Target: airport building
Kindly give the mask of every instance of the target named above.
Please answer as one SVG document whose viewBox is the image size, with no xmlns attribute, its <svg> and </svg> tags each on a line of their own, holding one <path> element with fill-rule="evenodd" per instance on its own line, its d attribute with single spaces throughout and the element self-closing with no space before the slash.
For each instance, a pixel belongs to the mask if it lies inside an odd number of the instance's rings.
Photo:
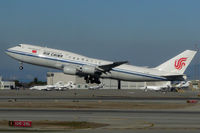
<svg viewBox="0 0 200 133">
<path fill-rule="evenodd" d="M 14 89 L 15 87 L 15 82 L 11 81 L 4 81 L 3 82 L 2 77 L 0 77 L 0 89 Z"/>
<path fill-rule="evenodd" d="M 48 72 L 47 75 L 47 84 L 49 85 L 53 85 L 60 81 L 61 81 L 65 84 L 66 84 L 70 81 L 71 81 L 75 84 L 78 89 L 87 89 L 91 86 L 95 86 L 95 84 L 86 84 L 85 79 L 74 75 L 68 75 L 61 72 Z M 162 82 L 133 82 L 121 81 L 121 88 L 124 89 L 145 89 L 147 85 L 154 86 L 158 85 L 162 85 L 164 83 Z M 101 82 L 104 84 L 103 89 L 116 89 L 118 88 L 118 84 L 117 80 L 109 79 L 101 79 Z"/>
</svg>

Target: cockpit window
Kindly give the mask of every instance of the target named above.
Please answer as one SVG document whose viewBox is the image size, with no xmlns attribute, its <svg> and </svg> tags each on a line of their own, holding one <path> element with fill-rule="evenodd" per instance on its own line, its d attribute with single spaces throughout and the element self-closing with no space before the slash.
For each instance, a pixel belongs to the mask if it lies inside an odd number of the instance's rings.
<svg viewBox="0 0 200 133">
<path fill-rule="evenodd" d="M 20 44 L 17 46 L 22 47 L 22 45 Z"/>
</svg>

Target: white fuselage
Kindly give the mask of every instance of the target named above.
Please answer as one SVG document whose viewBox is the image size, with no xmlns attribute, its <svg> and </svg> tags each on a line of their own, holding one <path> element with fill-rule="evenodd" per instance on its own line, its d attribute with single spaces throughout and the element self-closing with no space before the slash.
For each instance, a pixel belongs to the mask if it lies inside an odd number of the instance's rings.
<svg viewBox="0 0 200 133">
<path fill-rule="evenodd" d="M 31 45 L 25 44 L 21 44 L 19 45 L 6 50 L 6 53 L 13 58 L 22 62 L 36 65 L 53 68 L 63 70 L 63 66 L 78 67 L 85 65 L 94 66 L 99 66 L 109 64 L 113 62 L 108 61 L 91 58 L 77 54 L 71 52 L 60 50 L 53 49 Z M 166 80 L 166 78 L 161 76 L 166 74 L 166 72 L 162 71 L 152 68 L 139 67 L 126 64 L 124 64 L 114 68 L 108 73 L 103 73 L 100 78 L 108 78 L 121 80 L 128 81 L 161 81 Z"/>
</svg>

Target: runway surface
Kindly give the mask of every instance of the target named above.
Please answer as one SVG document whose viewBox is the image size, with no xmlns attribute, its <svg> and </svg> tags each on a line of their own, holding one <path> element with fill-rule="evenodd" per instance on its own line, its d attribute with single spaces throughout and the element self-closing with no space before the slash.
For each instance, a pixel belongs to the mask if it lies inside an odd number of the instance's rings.
<svg viewBox="0 0 200 133">
<path fill-rule="evenodd" d="M 100 123 L 109 125 L 104 127 L 91 129 L 72 129 L 52 130 L 52 132 L 58 132 L 89 133 L 130 133 L 134 132 L 143 133 L 175 133 L 179 132 L 186 133 L 199 133 L 200 129 L 200 104 L 187 104 L 185 100 L 199 100 L 199 91 L 187 91 L 183 93 L 166 93 L 150 91 L 147 94 L 140 90 L 78 90 L 56 91 L 44 92 L 46 91 L 33 91 L 27 90 L 13 91 L 6 90 L 8 91 L 0 91 L 0 112 L 0 120 L 27 120 L 38 121 L 42 120 L 53 121 L 82 121 Z M 42 107 L 36 108 L 40 105 L 49 104 L 53 105 L 57 104 L 62 107 L 63 108 L 52 107 L 50 106 L 47 108 Z M 172 105 L 182 105 L 177 108 L 169 108 Z M 122 105 L 127 103 L 127 106 L 135 105 L 128 108 Z M 29 132 L 34 132 L 32 130 L 38 128 L 34 126 Z M 29 108 L 29 104 L 31 106 L 36 104 L 34 108 Z M 7 132 L 11 132 L 16 131 L 11 127 L 12 131 L 8 130 Z M 23 103 L 27 103 L 25 107 L 22 107 Z M 18 106 L 12 107 L 12 105 L 20 105 L 20 109 Z M 81 108 L 84 103 L 86 108 Z M 150 108 L 152 104 L 155 108 Z M 157 108 L 162 104 L 162 108 Z M 0 124 L 0 133 L 2 128 Z M 45 133 L 50 131 L 41 131 Z M 110 107 L 111 104 L 115 107 Z M 64 106 L 65 103 L 69 105 Z M 40 133 L 40 130 L 36 131 Z M 30 130 L 24 131 L 28 132 Z M 87 106 L 89 105 L 94 107 Z"/>
<path fill-rule="evenodd" d="M 79 97 L 75 98 L 27 98 L 11 97 L 7 97 L 5 98 L 0 98 L 0 101 L 5 101 L 14 100 L 19 102 L 22 101 L 20 102 L 27 101 L 56 101 L 54 100 L 63 101 L 99 101 L 97 100 L 106 101 L 164 101 L 162 102 L 171 101 L 178 101 L 195 100 L 200 100 L 200 98 L 188 98 L 190 97 L 184 98 L 163 98 L 159 97 L 155 98 L 156 97 L 152 98 L 138 98 L 128 97 L 130 98 L 126 97 L 111 97 L 95 98 L 77 98 Z"/>
<path fill-rule="evenodd" d="M 145 92 L 142 90 L 130 90 L 132 89 L 126 90 L 119 90 L 115 89 L 109 90 L 104 89 L 100 90 L 83 90 L 73 89 L 75 90 L 57 91 L 51 91 L 23 90 L 0 90 L 0 101 L 4 101 L 10 99 L 16 99 L 22 101 L 32 100 L 36 101 L 47 100 L 56 100 L 54 99 L 61 100 L 185 100 L 190 99 L 199 100 L 200 98 L 199 93 L 200 95 L 200 91 L 186 91 L 181 93 L 175 92 L 167 92 L 167 93 L 151 91 Z"/>
<path fill-rule="evenodd" d="M 122 110 L 78 110 L 48 110 L 42 109 L 44 110 L 36 109 L 0 109 L 0 120 L 14 120 L 18 119 L 23 120 L 41 120 L 64 121 L 68 120 L 73 121 L 83 121 L 103 123 L 109 124 L 109 126 L 104 127 L 96 129 L 71 130 L 66 130 L 65 132 L 75 132 L 79 133 L 86 132 L 90 133 L 99 132 L 107 132 L 112 133 L 117 132 L 131 132 L 135 131 L 140 132 L 161 132 L 159 131 L 166 132 L 198 132 L 200 129 L 199 125 L 200 123 L 200 117 L 199 119 L 200 112 L 175 111 L 136 111 L 132 110 L 128 111 Z M 65 131 L 55 131 L 58 132 L 63 132 Z"/>
<path fill-rule="evenodd" d="M 23 109 L 7 108 L 1 108 L 0 111 L 0 113 L 6 113 L 11 112 L 15 113 L 19 112 L 24 113 L 36 113 L 34 112 L 41 113 L 47 113 L 45 114 L 52 113 L 54 114 L 59 113 L 127 113 L 132 114 L 137 113 L 137 114 L 141 113 L 142 114 L 146 113 L 157 114 L 194 114 L 199 115 L 200 113 L 200 111 L 188 111 L 182 110 L 184 111 L 177 110 L 179 111 L 173 110 L 167 110 L 169 111 L 163 110 L 122 110 L 120 109 L 116 110 L 108 109 Z"/>
</svg>

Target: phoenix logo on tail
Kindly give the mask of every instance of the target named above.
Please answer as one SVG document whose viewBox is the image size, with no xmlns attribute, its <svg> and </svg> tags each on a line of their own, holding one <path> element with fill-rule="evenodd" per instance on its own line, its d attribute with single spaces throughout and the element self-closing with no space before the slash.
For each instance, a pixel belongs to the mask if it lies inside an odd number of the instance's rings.
<svg viewBox="0 0 200 133">
<path fill-rule="evenodd" d="M 183 66 L 187 65 L 185 63 L 186 60 L 187 62 L 187 58 L 181 58 L 176 60 L 175 59 L 175 64 L 174 65 L 176 69 L 180 70 L 184 67 Z"/>
</svg>

